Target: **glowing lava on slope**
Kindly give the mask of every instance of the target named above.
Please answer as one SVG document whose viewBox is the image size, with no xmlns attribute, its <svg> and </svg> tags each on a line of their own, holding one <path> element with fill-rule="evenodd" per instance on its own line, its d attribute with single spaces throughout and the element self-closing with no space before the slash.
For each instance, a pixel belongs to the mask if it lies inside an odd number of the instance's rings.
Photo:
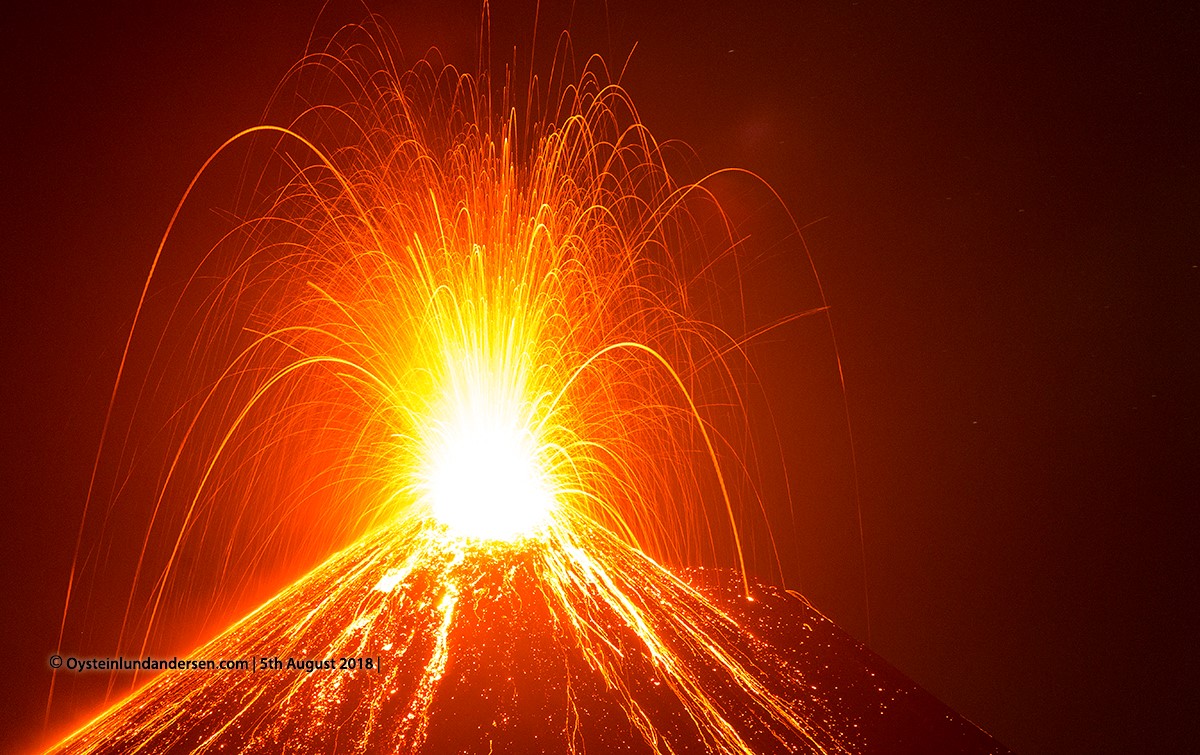
<svg viewBox="0 0 1200 755">
<path fill-rule="evenodd" d="M 305 752 L 1004 752 L 989 736 L 909 682 L 803 602 L 780 591 L 755 587 L 756 601 L 746 602 L 741 586 L 716 589 L 719 579 L 692 572 L 708 589 L 703 593 L 600 530 L 579 532 L 588 545 L 538 542 L 486 547 L 393 529 L 375 533 L 334 558 L 203 648 L 194 658 L 255 658 L 255 670 L 166 673 L 61 745 L 64 752 L 300 751 Z M 268 668 L 278 658 L 302 659 L 307 668 Z M 341 669 L 343 658 L 372 660 Z"/>
<path fill-rule="evenodd" d="M 761 640 L 745 568 L 737 570 L 735 595 L 699 591 L 659 564 L 739 560 L 756 505 L 733 493 L 729 470 L 749 470 L 724 419 L 741 407 L 736 366 L 745 339 L 698 315 L 716 290 L 744 309 L 739 290 L 717 271 L 738 265 L 738 236 L 705 184 L 674 182 L 662 151 L 597 58 L 569 77 L 564 49 L 544 90 L 531 83 L 522 108 L 511 75 L 499 85 L 427 59 L 405 73 L 396 69 L 380 27 L 347 28 L 292 72 L 299 112 L 230 138 L 200 171 L 197 183 L 240 146 L 263 167 L 232 227 L 192 269 L 182 287 L 158 289 L 175 218 L 155 261 L 124 356 L 105 433 L 125 443 L 102 445 L 90 499 L 112 486 L 103 517 L 85 519 L 63 634 L 95 581 L 92 537 L 110 548 L 136 524 L 143 544 L 124 579 L 132 585 L 115 645 L 130 658 L 148 654 L 203 584 L 226 590 L 281 554 L 322 555 L 310 572 L 193 653 L 193 659 L 249 659 L 252 669 L 161 674 L 59 744 L 61 751 L 543 751 L 846 751 L 870 745 L 875 719 L 841 710 L 838 684 L 804 653 Z M 986 736 L 952 715 L 929 731 L 987 747 Z M 811 632 L 825 620 L 797 603 L 778 616 L 804 616 L 795 631 Z M 879 681 L 875 703 L 912 692 L 901 683 Z M 300 660 L 314 669 L 277 668 L 274 659 Z M 853 685 L 876 684 L 860 663 Z"/>
</svg>

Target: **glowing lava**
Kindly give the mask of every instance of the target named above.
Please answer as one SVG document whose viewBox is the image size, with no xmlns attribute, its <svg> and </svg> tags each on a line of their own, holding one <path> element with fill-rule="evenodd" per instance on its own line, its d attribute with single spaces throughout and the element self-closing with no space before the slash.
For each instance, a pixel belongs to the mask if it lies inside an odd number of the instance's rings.
<svg viewBox="0 0 1200 755">
<path fill-rule="evenodd" d="M 454 535 L 486 540 L 510 540 L 534 534 L 547 524 L 555 506 L 552 488 L 539 457 L 537 445 L 528 427 L 501 403 L 468 397 L 448 422 L 436 424 L 431 432 L 435 440 L 428 462 L 428 471 L 422 474 L 418 486 L 430 505 L 433 516 Z"/>
</svg>

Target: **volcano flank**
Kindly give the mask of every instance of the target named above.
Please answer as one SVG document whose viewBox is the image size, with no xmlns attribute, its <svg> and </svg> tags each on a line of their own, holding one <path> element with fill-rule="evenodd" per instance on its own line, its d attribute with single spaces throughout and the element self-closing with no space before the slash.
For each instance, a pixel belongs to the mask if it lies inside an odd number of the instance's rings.
<svg viewBox="0 0 1200 755">
<path fill-rule="evenodd" d="M 58 752 L 296 751 L 301 752 L 710 752 L 737 747 L 751 752 L 1005 752 L 1003 747 L 846 634 L 797 594 L 754 582 L 747 600 L 739 574 L 722 570 L 687 570 L 679 578 L 614 539 L 591 534 L 622 569 L 586 582 L 561 576 L 587 567 L 567 544 L 528 540 L 501 548 L 385 529 L 336 556 L 191 656 L 197 659 L 253 659 L 253 671 L 165 672 L 55 748 Z M 613 595 L 637 608 L 636 612 L 614 609 Z M 644 626 L 631 625 L 630 616 L 643 616 Z"/>
</svg>

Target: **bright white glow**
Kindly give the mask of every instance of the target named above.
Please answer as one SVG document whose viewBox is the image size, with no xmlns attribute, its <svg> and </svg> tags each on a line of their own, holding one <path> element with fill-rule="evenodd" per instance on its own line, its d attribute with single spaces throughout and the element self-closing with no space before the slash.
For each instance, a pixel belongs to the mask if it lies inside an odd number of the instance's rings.
<svg viewBox="0 0 1200 755">
<path fill-rule="evenodd" d="M 514 540 L 534 533 L 547 522 L 554 505 L 554 498 L 538 459 L 536 446 L 529 432 L 500 413 L 471 412 L 459 414 L 454 421 L 440 429 L 425 479 L 426 495 L 434 516 L 455 535 L 486 540 Z"/>
</svg>

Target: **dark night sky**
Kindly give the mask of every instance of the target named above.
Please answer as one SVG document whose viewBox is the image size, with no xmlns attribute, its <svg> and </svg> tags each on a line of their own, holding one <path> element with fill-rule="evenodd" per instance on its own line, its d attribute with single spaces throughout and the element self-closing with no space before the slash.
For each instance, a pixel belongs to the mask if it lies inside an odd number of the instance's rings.
<svg viewBox="0 0 1200 755">
<path fill-rule="evenodd" d="M 712 8 L 672 2 L 647 10 L 618 0 L 575 11 L 579 47 L 621 57 L 639 43 L 624 83 L 652 131 L 690 143 L 707 169 L 735 165 L 754 170 L 775 186 L 802 225 L 830 303 L 841 351 L 858 463 L 874 650 L 1018 752 L 1154 750 L 1181 747 L 1196 714 L 1194 633 L 1197 421 L 1200 178 L 1195 143 L 1197 11 L 908 4 L 857 2 Z M 3 552 L 6 745 L 36 739 L 83 493 L 123 335 L 157 240 L 192 173 L 218 143 L 258 119 L 274 86 L 302 52 L 320 2 L 127 12 L 56 10 L 5 21 L 4 329 L 2 498 L 9 535 Z M 436 10 L 399 2 L 376 4 L 415 53 L 436 42 L 451 59 L 469 63 L 477 11 L 470 2 Z M 816 604 L 863 638 L 861 573 L 813 579 Z M 528 40 L 530 8 L 496 3 L 492 39 Z M 566 24 L 567 12 L 544 7 L 542 29 Z"/>
</svg>

